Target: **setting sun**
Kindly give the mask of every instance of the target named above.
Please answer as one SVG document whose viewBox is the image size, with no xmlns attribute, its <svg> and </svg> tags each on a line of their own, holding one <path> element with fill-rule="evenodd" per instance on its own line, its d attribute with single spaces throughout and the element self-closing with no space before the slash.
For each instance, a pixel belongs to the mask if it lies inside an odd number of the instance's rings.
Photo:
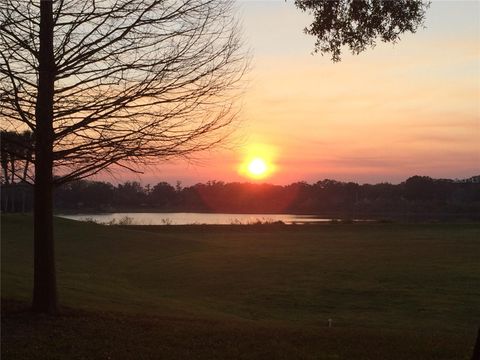
<svg viewBox="0 0 480 360">
<path fill-rule="evenodd" d="M 243 160 L 238 169 L 239 174 L 254 180 L 264 179 L 271 176 L 276 171 L 275 160 L 277 151 L 273 146 L 262 144 L 249 144 L 244 149 Z"/>
<path fill-rule="evenodd" d="M 250 162 L 248 166 L 248 172 L 254 177 L 259 177 L 263 176 L 266 172 L 268 167 L 264 160 L 260 158 L 255 158 L 250 161 Z"/>
</svg>

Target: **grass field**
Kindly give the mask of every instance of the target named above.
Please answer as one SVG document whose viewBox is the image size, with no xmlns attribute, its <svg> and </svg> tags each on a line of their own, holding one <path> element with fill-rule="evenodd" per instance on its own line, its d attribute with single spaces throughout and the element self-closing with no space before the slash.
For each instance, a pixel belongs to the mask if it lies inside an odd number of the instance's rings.
<svg viewBox="0 0 480 360">
<path fill-rule="evenodd" d="M 56 245 L 60 299 L 64 309 L 61 317 L 32 316 L 27 310 L 32 288 L 32 239 L 31 218 L 27 216 L 4 216 L 2 222 L 2 359 L 42 358 L 49 359 L 387 359 L 469 359 L 480 320 L 480 225 L 416 224 L 338 224 L 295 226 L 262 225 L 258 226 L 216 226 L 111 227 L 56 219 Z M 328 318 L 333 320 L 333 328 L 326 327 Z"/>
</svg>

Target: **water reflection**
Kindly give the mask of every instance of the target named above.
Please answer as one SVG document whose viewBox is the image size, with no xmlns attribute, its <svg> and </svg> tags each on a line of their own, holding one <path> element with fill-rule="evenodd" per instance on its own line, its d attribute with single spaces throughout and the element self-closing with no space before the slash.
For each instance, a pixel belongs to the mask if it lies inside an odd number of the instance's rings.
<svg viewBox="0 0 480 360">
<path fill-rule="evenodd" d="M 292 224 L 297 223 L 301 224 L 308 223 L 328 222 L 333 220 L 309 215 L 275 214 L 236 214 L 214 213 L 109 213 L 107 214 L 87 214 L 65 215 L 58 215 L 61 217 L 75 220 L 86 221 L 93 221 L 98 223 L 111 224 L 120 224 L 118 223 L 141 225 L 165 225 L 216 224 L 220 225 L 231 224 L 244 224 L 267 223 L 282 222 L 286 224 Z"/>
</svg>

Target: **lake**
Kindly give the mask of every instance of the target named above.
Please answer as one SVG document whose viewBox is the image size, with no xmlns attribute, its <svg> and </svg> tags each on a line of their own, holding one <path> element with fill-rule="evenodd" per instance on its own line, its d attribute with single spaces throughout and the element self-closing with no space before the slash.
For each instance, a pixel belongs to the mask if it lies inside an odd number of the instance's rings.
<svg viewBox="0 0 480 360">
<path fill-rule="evenodd" d="M 328 222 L 332 220 L 311 215 L 275 214 L 237 214 L 215 213 L 107 213 L 103 214 L 86 214 L 64 215 L 57 215 L 60 217 L 82 221 L 93 221 L 99 223 L 109 224 L 116 223 L 123 223 L 139 225 L 178 225 L 201 224 L 225 225 L 226 224 L 251 224 L 260 222 L 265 223 L 269 223 L 281 221 L 287 224 L 302 223 L 311 223 Z"/>
</svg>

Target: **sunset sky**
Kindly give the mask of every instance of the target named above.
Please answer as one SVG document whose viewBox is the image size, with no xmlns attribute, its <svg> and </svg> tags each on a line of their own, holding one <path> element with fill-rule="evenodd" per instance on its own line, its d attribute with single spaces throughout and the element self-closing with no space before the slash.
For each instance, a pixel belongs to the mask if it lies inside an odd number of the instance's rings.
<svg viewBox="0 0 480 360">
<path fill-rule="evenodd" d="M 154 184 L 160 181 L 174 182 L 178 180 L 187 185 L 210 180 L 235 181 L 260 181 L 279 184 L 301 181 L 314 182 L 326 178 L 363 183 L 389 182 L 398 183 L 415 174 L 449 178 L 461 178 L 480 174 L 480 3 L 476 1 L 433 1 L 427 15 L 426 28 L 404 36 L 398 44 L 382 44 L 356 57 L 344 52 L 342 63 L 332 63 L 328 56 L 312 55 L 314 39 L 301 31 L 311 19 L 294 7 L 293 1 L 274 1 L 238 1 L 238 13 L 243 23 L 245 43 L 252 53 L 252 68 L 246 77 L 247 83 L 238 126 L 233 142 L 220 149 L 198 155 L 195 163 L 182 160 L 159 164 L 156 169 L 148 169 L 144 175 L 120 174 L 108 181 L 134 180 Z M 267 176 L 251 179 L 244 170 L 247 159 L 257 156 L 265 157 L 269 167 Z"/>
</svg>

